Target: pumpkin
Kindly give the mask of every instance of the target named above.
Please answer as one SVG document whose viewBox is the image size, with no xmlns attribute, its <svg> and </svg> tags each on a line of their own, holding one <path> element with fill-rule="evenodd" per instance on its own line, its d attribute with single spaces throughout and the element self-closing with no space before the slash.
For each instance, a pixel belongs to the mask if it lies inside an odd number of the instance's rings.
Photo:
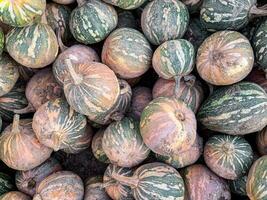
<svg viewBox="0 0 267 200">
<path fill-rule="evenodd" d="M 118 17 L 116 11 L 112 6 L 105 3 L 101 1 L 95 0 L 83 1 L 85 0 L 77 0 L 78 4 L 78 7 L 72 11 L 69 26 L 70 24 L 70 29 L 72 34 L 77 41 L 84 44 L 92 44 L 97 43 L 105 39 L 112 30 L 116 28 L 118 20 Z"/>
<path fill-rule="evenodd" d="M 131 118 L 125 118 L 120 121 L 111 123 L 106 129 L 103 136 L 102 141 L 102 147 L 105 153 L 113 165 L 114 164 L 123 167 L 132 167 L 136 166 L 146 159 L 149 155 L 150 151 L 144 143 L 140 134 L 139 127 L 139 123 Z"/>
<path fill-rule="evenodd" d="M 28 195 L 32 196 L 35 194 L 37 185 L 44 179 L 48 176 L 53 173 L 62 170 L 61 166 L 57 160 L 51 157 L 52 158 L 50 158 L 40 165 L 30 170 L 24 171 L 17 171 L 16 174 L 15 179 L 17 188 L 22 192 Z"/>
<path fill-rule="evenodd" d="M 265 155 L 256 160 L 252 166 L 249 171 L 246 187 L 247 194 L 250 199 L 255 200 L 265 200 L 267 197 L 266 191 L 267 189 L 267 181 L 266 183 L 267 175 L 267 155 Z"/>
<path fill-rule="evenodd" d="M 134 200 L 134 198 L 132 195 L 131 189 L 129 186 L 125 185 L 122 183 L 113 178 L 114 173 L 115 174 L 120 175 L 124 177 L 127 177 L 132 176 L 133 173 L 131 169 L 129 168 L 125 168 L 119 167 L 115 165 L 110 164 L 107 168 L 104 174 L 103 181 L 103 187 L 105 187 L 105 190 L 110 197 L 114 200 Z"/>
<path fill-rule="evenodd" d="M 142 29 L 144 33 L 147 38 L 152 44 L 157 45 L 161 44 L 166 41 L 182 38 L 186 30 L 189 23 L 189 14 L 187 9 L 185 5 L 181 1 L 177 0 L 170 1 L 168 0 L 155 0 L 146 5 L 142 13 L 141 19 L 141 23 Z"/>
<path fill-rule="evenodd" d="M 216 85 L 229 85 L 240 81 L 246 77 L 249 74 L 253 67 L 254 61 L 254 55 L 253 50 L 248 39 L 240 33 L 233 31 L 220 31 L 213 34 L 205 40 L 199 48 L 197 55 L 197 60 L 196 64 L 199 75 L 206 81 L 211 84 Z"/>
<path fill-rule="evenodd" d="M 56 36 L 51 27 L 45 24 L 38 23 L 22 28 L 14 28 L 7 34 L 6 39 L 6 48 L 11 57 L 16 61 L 21 64 L 27 67 L 34 68 L 42 68 L 50 64 L 54 61 L 57 56 L 58 52 L 58 45 Z"/>
<path fill-rule="evenodd" d="M 102 56 L 102 62 L 111 68 L 119 77 L 127 79 L 138 77 L 145 73 L 151 65 L 152 54 L 152 50 L 149 43 L 142 33 L 134 29 L 128 28 L 120 28 L 111 33 L 105 41 L 103 46 L 102 53 L 101 58 Z"/>
<path fill-rule="evenodd" d="M 182 78 L 180 84 L 180 88 L 176 97 L 177 98 L 183 101 L 196 113 L 199 107 L 203 101 L 204 99 L 204 91 L 203 91 L 201 83 L 198 81 L 194 75 L 189 75 Z M 175 86 L 176 84 L 174 80 L 166 80 L 162 78 L 159 78 L 156 82 L 153 87 L 152 94 L 154 99 L 160 97 L 170 97 L 174 96 L 174 92 Z"/>
<path fill-rule="evenodd" d="M 11 191 L 13 192 L 9 192 L 4 194 L 0 196 L 0 200 L 31 200 L 31 198 L 30 197 L 26 195 L 21 192 L 15 191 Z"/>
<path fill-rule="evenodd" d="M 76 153 L 80 152 L 88 147 L 92 137 L 92 131 L 91 127 L 87 124 L 87 120 L 85 116 L 74 111 L 68 104 L 65 99 L 60 98 L 56 98 L 58 99 L 51 100 L 41 106 L 34 114 L 32 126 L 35 133 L 39 141 L 46 146 L 51 148 L 55 151 L 62 150 L 67 152 Z"/>
<path fill-rule="evenodd" d="M 1 27 L 0 28 L 0 55 L 1 55 L 4 49 L 4 33 Z"/>
<path fill-rule="evenodd" d="M 267 155 L 267 125 L 264 129 L 257 134 L 256 139 L 257 148 L 260 154 L 263 155 Z"/>
<path fill-rule="evenodd" d="M 179 173 L 173 168 L 165 164 L 161 163 L 148 163 L 150 164 L 145 164 L 136 169 L 132 177 L 129 177 L 113 173 L 112 177 L 123 184 L 130 186 L 132 190 L 134 198 L 139 200 L 162 199 L 171 199 L 184 200 L 184 195 L 185 189 L 183 180 Z"/>
<path fill-rule="evenodd" d="M 0 21 L 1 21 L 9 25 L 16 27 L 22 27 L 30 25 L 34 22 L 40 19 L 42 14 L 45 12 L 46 2 L 46 0 L 26 0 L 20 1 L 6 0 L 2 0 L 0 3 Z"/>
<path fill-rule="evenodd" d="M 129 28 L 138 29 L 138 24 L 137 20 L 134 15 L 131 11 L 124 10 L 120 12 L 118 12 L 118 21 L 117 28 Z"/>
<path fill-rule="evenodd" d="M 132 9 L 136 9 L 137 8 L 147 1 L 148 0 L 129 0 L 131 1 L 127 0 L 105 0 L 103 1 L 109 4 L 111 4 L 120 8 L 128 10 Z"/>
<path fill-rule="evenodd" d="M 12 181 L 12 178 L 8 175 L 4 173 L 0 172 L 0 196 L 14 189 L 15 188 Z"/>
<path fill-rule="evenodd" d="M 239 178 L 246 174 L 253 162 L 253 151 L 249 143 L 243 138 L 239 136 L 225 135 L 215 135 L 208 139 L 205 145 L 204 150 L 204 158 L 207 165 L 211 170 L 219 176 L 226 179 L 234 180 Z"/>
<path fill-rule="evenodd" d="M 11 91 L 12 87 L 13 88 L 19 77 L 18 66 L 19 66 L 9 55 L 4 53 L 5 54 L 0 55 L 0 96 L 2 96 L 6 94 Z"/>
<path fill-rule="evenodd" d="M 218 199 L 231 200 L 231 195 L 229 187 L 226 181 L 221 178 L 218 177 L 205 166 L 200 164 L 195 164 L 197 165 L 192 165 L 186 168 L 181 171 L 181 174 L 184 180 L 185 184 L 187 199 L 202 200 L 213 200 Z"/>
<path fill-rule="evenodd" d="M 20 79 L 23 81 L 28 82 L 31 78 L 38 70 L 36 69 L 30 68 L 20 65 L 19 67 L 18 65 L 19 76 L 20 74 Z"/>
<path fill-rule="evenodd" d="M 267 79 L 265 77 L 265 72 L 261 70 L 254 68 L 251 73 L 250 73 L 246 79 L 249 81 L 253 82 L 261 86 L 265 91 L 267 94 Z"/>
<path fill-rule="evenodd" d="M 196 135 L 196 121 L 194 113 L 188 108 L 184 102 L 174 99 L 176 98 L 159 97 L 150 102 L 147 106 L 142 113 L 140 124 L 140 129 L 144 142 L 152 151 L 161 155 L 167 156 L 171 156 L 179 153 L 188 149 L 192 146 L 195 141 Z"/>
<path fill-rule="evenodd" d="M 51 0 L 59 4 L 70 4 L 75 2 L 75 0 Z"/>
<path fill-rule="evenodd" d="M 91 145 L 92 151 L 93 153 L 95 158 L 99 161 L 105 163 L 110 163 L 110 161 L 103 149 L 102 145 L 102 141 L 105 129 L 101 129 L 93 136 L 92 143 L 92 147 Z"/>
<path fill-rule="evenodd" d="M 247 176 L 245 176 L 247 175 L 243 176 L 235 180 L 233 180 L 229 181 L 229 184 L 231 192 L 238 195 L 243 196 L 247 196 L 246 189 Z"/>
<path fill-rule="evenodd" d="M 50 175 L 40 182 L 41 183 L 37 186 L 36 193 L 33 198 L 33 200 L 63 200 L 61 199 L 68 200 L 83 200 L 84 192 L 84 186 L 82 181 L 80 177 L 74 173 L 69 171 L 60 171 Z"/>
<path fill-rule="evenodd" d="M 181 0 L 181 2 L 183 2 L 187 7 L 190 13 L 195 13 L 199 12 L 199 9 L 203 2 L 203 0 Z"/>
<path fill-rule="evenodd" d="M 242 135 L 259 131 L 265 127 L 267 123 L 267 96 L 265 92 L 261 87 L 256 84 L 248 82 L 242 82 L 229 86 L 217 89 L 202 105 L 199 110 L 197 117 L 200 122 L 207 128 L 211 130 L 223 133 L 234 135 Z"/>
<path fill-rule="evenodd" d="M 106 190 L 102 187 L 103 185 L 103 177 L 99 176 L 94 176 L 96 177 L 92 177 L 86 180 L 85 187 L 85 193 L 84 200 L 111 200 L 105 191 Z"/>
</svg>

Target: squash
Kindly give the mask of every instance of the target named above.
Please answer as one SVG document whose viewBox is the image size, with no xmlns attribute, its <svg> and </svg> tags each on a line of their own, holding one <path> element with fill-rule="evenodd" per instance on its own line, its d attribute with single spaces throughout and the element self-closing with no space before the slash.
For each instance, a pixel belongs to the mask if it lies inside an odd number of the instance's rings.
<svg viewBox="0 0 267 200">
<path fill-rule="evenodd" d="M 59 4 L 64 4 L 62 5 L 71 4 L 75 2 L 75 0 L 74 0 L 51 0 Z"/>
<path fill-rule="evenodd" d="M 254 68 L 251 73 L 250 73 L 246 79 L 247 80 L 251 82 L 253 82 L 257 84 L 262 87 L 265 91 L 267 94 L 267 79 L 265 77 L 265 72 L 261 70 Z"/>
<path fill-rule="evenodd" d="M 13 192 L 9 192 L 4 194 L 0 196 L 0 200 L 31 200 L 31 198 L 30 197 L 26 195 L 21 192 L 15 191 L 11 191 Z"/>
<path fill-rule="evenodd" d="M 60 98 L 56 98 L 58 99 L 51 100 L 41 106 L 34 114 L 32 126 L 35 133 L 39 141 L 43 144 L 55 151 L 62 150 L 67 152 L 76 153 L 80 152 L 85 149 L 88 148 L 91 141 L 92 135 L 92 131 L 91 127 L 87 124 L 87 120 L 85 116 L 74 111 L 68 104 L 65 99 Z"/>
<path fill-rule="evenodd" d="M 209 138 L 205 145 L 204 150 L 204 158 L 205 162 L 210 169 L 219 176 L 226 179 L 234 180 L 239 178 L 245 175 L 248 171 L 253 162 L 253 151 L 249 143 L 243 138 L 239 136 L 225 135 L 216 135 Z"/>
<path fill-rule="evenodd" d="M 267 155 L 267 125 L 263 130 L 258 133 L 257 132 L 256 141 L 257 148 L 260 154 L 263 155 Z"/>
<path fill-rule="evenodd" d="M 123 11 L 118 11 L 118 21 L 117 28 L 129 28 L 138 29 L 138 22 L 133 12 L 125 10 L 121 10 Z"/>
<path fill-rule="evenodd" d="M 43 180 L 42 179 L 41 183 L 37 186 L 36 193 L 33 198 L 33 200 L 63 200 L 61 199 L 68 200 L 83 200 L 84 192 L 84 186 L 82 181 L 80 177 L 74 173 L 69 171 L 60 171 L 50 175 Z"/>
<path fill-rule="evenodd" d="M 105 3 L 101 1 L 95 0 L 87 0 L 89 1 L 81 0 L 77 0 L 78 4 L 78 7 L 72 11 L 69 26 L 70 24 L 70 29 L 72 34 L 77 41 L 84 44 L 92 44 L 97 43 L 105 39 L 109 34 L 112 30 L 116 28 L 118 20 L 118 17 L 116 11 L 112 6 Z"/>
<path fill-rule="evenodd" d="M 229 184 L 231 192 L 238 195 L 243 196 L 247 196 L 246 188 L 247 176 L 245 176 L 247 175 L 243 176 L 235 180 L 233 180 L 229 181 Z"/>
<path fill-rule="evenodd" d="M 200 108 L 198 113 L 197 118 L 205 127 L 211 130 L 223 133 L 234 135 L 243 135 L 259 131 L 265 127 L 267 123 L 267 96 L 265 92 L 261 87 L 256 84 L 248 82 L 242 82 L 215 90 L 213 94 L 204 102 Z"/>
<path fill-rule="evenodd" d="M 200 164 L 195 164 L 197 165 L 192 165 L 186 168 L 181 171 L 181 174 L 184 180 L 185 184 L 187 198 L 185 199 L 204 200 L 213 200 L 218 199 L 231 200 L 231 195 L 229 187 L 226 181 L 221 178 L 218 177 L 205 166 Z"/>
<path fill-rule="evenodd" d="M 251 71 L 253 67 L 254 61 L 254 55 L 253 50 L 248 39 L 240 33 L 233 31 L 220 31 L 213 34 L 204 41 L 198 50 L 197 56 L 197 60 L 196 64 L 199 75 L 206 81 L 211 84 L 216 85 L 230 85 L 238 82 L 245 78 Z"/>
<path fill-rule="evenodd" d="M 150 152 L 148 148 L 144 143 L 140 134 L 139 127 L 139 122 L 134 120 L 130 118 L 125 118 L 120 121 L 111 123 L 105 130 L 102 140 L 102 148 L 112 164 L 123 167 L 132 167 L 136 166 L 144 161 L 148 156 Z"/>
<path fill-rule="evenodd" d="M 11 57 L 16 61 L 21 64 L 27 67 L 34 68 L 42 68 L 52 63 L 56 59 L 58 52 L 58 45 L 56 36 L 51 27 L 45 24 L 39 23 L 22 28 L 14 28 L 7 34 L 6 39 L 6 48 Z"/>
<path fill-rule="evenodd" d="M 181 1 L 177 0 L 170 1 L 168 0 L 155 0 L 146 5 L 142 13 L 141 19 L 141 23 L 142 29 L 145 35 L 150 42 L 154 45 L 159 45 L 166 41 L 182 38 L 188 26 L 189 22 L 189 13 L 187 8 Z"/>
<path fill-rule="evenodd" d="M 148 0 L 105 0 L 103 1 L 109 4 L 111 4 L 118 7 L 122 9 L 129 10 L 138 8 L 140 6 Z"/>
<path fill-rule="evenodd" d="M 171 156 L 175 154 L 179 154 L 181 151 L 185 151 L 191 147 L 195 141 L 196 135 L 196 121 L 194 113 L 188 108 L 184 102 L 174 99 L 176 98 L 159 97 L 150 102 L 148 106 L 146 107 L 142 113 L 140 124 L 140 129 L 144 142 L 152 151 L 161 155 L 167 156 Z"/>
<path fill-rule="evenodd" d="M 105 163 L 110 163 L 110 161 L 103 149 L 102 145 L 102 141 L 105 129 L 102 129 L 98 130 L 94 136 L 93 136 L 91 148 L 95 158 L 99 161 Z"/>
<path fill-rule="evenodd" d="M 0 146 L 2 147 L 0 150 L 0 159 L 9 167 L 16 170 L 29 170 L 41 164 L 50 157 L 51 152 L 52 154 L 52 149 L 46 147 L 39 142 L 36 137 L 32 129 L 32 124 L 31 120 L 27 119 L 21 120 L 19 119 L 19 115 L 16 114 L 14 117 L 13 124 L 9 125 L 2 133 L 0 139 Z M 21 156 L 21 152 L 24 152 L 24 156 Z"/>
<path fill-rule="evenodd" d="M 105 41 L 103 46 L 102 53 L 101 58 L 102 56 L 102 62 L 108 66 L 121 78 L 128 79 L 138 77 L 145 73 L 151 65 L 152 53 L 153 53 L 149 43 L 143 34 L 138 31 L 134 29 L 128 28 L 120 28 L 111 33 Z"/>
<path fill-rule="evenodd" d="M 46 5 L 46 0 L 26 0 L 20 1 L 6 0 L 2 0 L 0 3 L 0 21 L 1 21 L 11 26 L 18 27 L 22 27 L 30 25 L 35 22 L 39 20 L 40 20 L 41 16 L 45 11 Z"/>
<path fill-rule="evenodd" d="M 15 180 L 17 188 L 22 192 L 30 196 L 32 196 L 35 194 L 37 185 L 44 179 L 51 174 L 62 170 L 61 166 L 57 160 L 51 157 L 52 158 L 50 158 L 40 165 L 30 170 L 24 171 L 17 171 L 15 176 Z"/>
<path fill-rule="evenodd" d="M 111 200 L 105 191 L 106 190 L 102 187 L 103 185 L 103 177 L 101 176 L 94 176 L 96 177 L 92 177 L 86 180 L 85 185 L 85 193 L 84 200 Z"/>
<path fill-rule="evenodd" d="M 4 49 L 4 33 L 1 27 L 0 28 L 0 57 Z"/>
<path fill-rule="evenodd" d="M 267 155 L 265 155 L 256 160 L 252 166 L 249 171 L 246 187 L 247 194 L 250 199 L 255 200 L 265 200 L 267 197 L 266 190 L 267 192 L 267 181 L 266 183 L 267 175 Z"/>
<path fill-rule="evenodd" d="M 15 186 L 14 188 L 14 185 L 12 181 L 12 178 L 8 175 L 4 173 L 0 172 L 0 196 L 4 194 L 5 193 L 10 192 L 8 191 L 14 190 Z"/>
</svg>

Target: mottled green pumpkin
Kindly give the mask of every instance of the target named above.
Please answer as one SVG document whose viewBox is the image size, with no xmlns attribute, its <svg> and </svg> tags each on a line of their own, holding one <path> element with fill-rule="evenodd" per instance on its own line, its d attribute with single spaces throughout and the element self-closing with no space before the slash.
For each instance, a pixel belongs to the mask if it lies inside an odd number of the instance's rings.
<svg viewBox="0 0 267 200">
<path fill-rule="evenodd" d="M 243 196 L 247 196 L 246 187 L 247 180 L 247 176 L 245 176 L 247 175 L 243 176 L 235 180 L 233 180 L 229 181 L 229 184 L 231 192 L 238 195 Z"/>
<path fill-rule="evenodd" d="M 236 84 L 217 89 L 201 106 L 198 113 L 197 118 L 205 127 L 211 130 L 223 133 L 234 135 L 242 135 L 259 131 L 265 127 L 267 123 L 267 95 L 263 89 L 258 85 L 253 83 L 247 82 L 241 82 Z"/>
<path fill-rule="evenodd" d="M 111 68 L 119 77 L 127 79 L 138 77 L 145 73 L 151 65 L 152 53 L 153 53 L 149 43 L 142 33 L 134 29 L 128 28 L 120 28 L 111 33 L 105 41 L 102 52 L 102 62 Z"/>
<path fill-rule="evenodd" d="M 263 130 L 258 133 L 257 132 L 256 141 L 257 148 L 260 154 L 263 155 L 267 155 L 267 125 Z"/>
<path fill-rule="evenodd" d="M 0 21 L 1 21 L 9 25 L 16 27 L 22 27 L 30 25 L 34 22 L 40 19 L 42 14 L 45 12 L 46 2 L 46 0 L 14 0 L 16 1 L 10 0 L 3 0 L 1 1 L 0 2 Z"/>
<path fill-rule="evenodd" d="M 182 38 L 186 30 L 189 23 L 189 14 L 187 8 L 181 1 L 177 0 L 155 0 L 146 5 L 146 6 L 142 13 L 141 21 L 142 29 L 145 35 L 150 42 L 155 45 L 158 45 L 166 41 L 176 39 Z"/>
<path fill-rule="evenodd" d="M 17 191 L 13 191 L 6 193 L 0 196 L 0 200 L 31 200 L 31 198 L 27 195 L 24 194 L 24 193 Z"/>
<path fill-rule="evenodd" d="M 4 34 L 2 29 L 0 26 L 0 57 L 4 49 Z"/>
<path fill-rule="evenodd" d="M 84 200 L 111 200 L 108 195 L 105 191 L 105 188 L 101 187 L 103 186 L 103 177 L 101 176 L 94 176 L 96 177 L 92 177 L 86 180 L 85 185 L 85 191 Z"/>
<path fill-rule="evenodd" d="M 136 9 L 137 8 L 147 1 L 148 0 L 104 0 L 104 2 L 111 4 L 120 8 L 128 10 L 132 9 Z"/>
<path fill-rule="evenodd" d="M 12 178 L 8 175 L 4 173 L 0 172 L 0 196 L 4 194 L 5 193 L 10 192 L 8 191 L 14 190 L 15 187 L 12 181 Z"/>
<path fill-rule="evenodd" d="M 93 136 L 91 148 L 95 158 L 99 161 L 105 163 L 110 163 L 110 161 L 103 149 L 102 144 L 102 140 L 104 133 L 105 129 L 101 129 Z"/>
<path fill-rule="evenodd" d="M 112 6 L 105 3 L 101 1 L 95 0 L 87 0 L 89 1 L 78 0 L 78 7 L 72 11 L 70 22 L 70 29 L 72 34 L 77 41 L 84 44 L 93 44 L 101 41 L 105 39 L 112 30 L 117 26 L 118 18 L 116 11 Z"/>
<path fill-rule="evenodd" d="M 266 194 L 267 188 L 267 155 L 265 155 L 256 160 L 252 166 L 249 171 L 246 187 L 247 194 L 250 199 L 253 200 L 266 200 L 267 198 L 267 192 Z"/>
<path fill-rule="evenodd" d="M 7 35 L 6 40 L 6 47 L 8 52 L 13 59 L 19 63 L 27 67 L 34 68 L 42 68 L 50 64 L 54 61 L 57 56 L 58 52 L 58 44 L 56 36 L 54 32 L 50 26 L 42 23 L 38 23 L 22 28 L 15 28 L 10 31 Z"/>
</svg>

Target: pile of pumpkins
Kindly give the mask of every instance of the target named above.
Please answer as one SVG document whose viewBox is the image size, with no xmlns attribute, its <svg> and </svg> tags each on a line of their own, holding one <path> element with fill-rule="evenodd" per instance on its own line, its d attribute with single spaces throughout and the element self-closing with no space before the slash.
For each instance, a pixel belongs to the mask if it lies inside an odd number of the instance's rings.
<svg viewBox="0 0 267 200">
<path fill-rule="evenodd" d="M 153 200 L 225 200 L 236 199 L 267 200 L 267 16 L 267 0 L 79 0 L 0 0 L 0 124 L 2 130 L 0 136 L 0 200 Z M 58 151 L 76 155 L 89 150 L 99 162 L 99 166 L 104 164 L 106 169 L 104 173 L 83 179 L 74 172 L 66 169 L 54 156 Z"/>
</svg>

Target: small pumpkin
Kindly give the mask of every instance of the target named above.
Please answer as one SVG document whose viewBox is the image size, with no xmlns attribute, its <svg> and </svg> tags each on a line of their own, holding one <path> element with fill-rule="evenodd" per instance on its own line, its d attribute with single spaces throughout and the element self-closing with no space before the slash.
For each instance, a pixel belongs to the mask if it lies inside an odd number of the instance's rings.
<svg viewBox="0 0 267 200">
<path fill-rule="evenodd" d="M 1 21 L 9 25 L 16 27 L 22 27 L 30 25 L 34 22 L 40 20 L 41 16 L 45 11 L 46 5 L 46 0 L 28 0 L 18 1 L 6 0 L 2 0 L 0 3 L 0 21 Z"/>
<path fill-rule="evenodd" d="M 245 176 L 247 175 L 243 176 L 235 180 L 233 180 L 229 181 L 229 184 L 231 192 L 238 195 L 243 196 L 247 196 L 246 188 L 247 176 Z"/>
<path fill-rule="evenodd" d="M 71 4 L 75 2 L 75 0 L 52 0 L 52 1 L 57 3 L 60 4 L 66 5 L 67 4 Z"/>
<path fill-rule="evenodd" d="M 103 177 L 101 176 L 94 176 L 96 177 L 92 177 L 86 180 L 85 185 L 85 193 L 84 200 L 111 200 L 108 195 L 105 191 L 106 190 L 102 187 L 103 185 Z"/>
<path fill-rule="evenodd" d="M 267 155 L 267 125 L 264 129 L 257 134 L 256 139 L 257 148 L 260 154 L 263 155 Z"/>
<path fill-rule="evenodd" d="M 12 181 L 12 178 L 8 175 L 4 173 L 0 172 L 0 196 L 12 190 L 14 190 L 15 187 Z"/>
<path fill-rule="evenodd" d="M 196 64 L 199 75 L 206 81 L 211 84 L 216 85 L 229 85 L 240 81 L 246 77 L 251 71 L 253 67 L 254 61 L 254 55 L 253 50 L 248 39 L 239 32 L 231 31 L 220 31 L 213 34 L 204 41 L 198 50 L 197 56 L 197 60 Z"/>
<path fill-rule="evenodd" d="M 4 49 L 4 33 L 1 27 L 0 28 L 0 57 Z"/>
<path fill-rule="evenodd" d="M 21 192 L 16 191 L 12 191 L 7 193 L 6 193 L 0 196 L 0 200 L 31 200 L 31 198 L 23 193 Z"/>
<path fill-rule="evenodd" d="M 148 0 L 129 0 L 131 1 L 127 0 L 104 0 L 104 2 L 108 3 L 123 9 L 128 10 L 135 9 L 137 8 L 147 1 Z"/>
<path fill-rule="evenodd" d="M 91 145 L 92 151 L 93 153 L 95 158 L 99 161 L 105 163 L 110 163 L 110 161 L 103 149 L 102 145 L 102 141 L 105 129 L 100 129 L 100 130 L 96 132 L 97 133 L 93 136 L 92 143 L 92 147 Z"/>
<path fill-rule="evenodd" d="M 120 11 L 122 12 L 118 12 L 118 21 L 117 28 L 130 28 L 137 29 L 138 27 L 138 22 L 133 12 L 125 10 Z"/>
<path fill-rule="evenodd" d="M 60 171 L 50 175 L 40 182 L 41 183 L 37 186 L 36 193 L 33 198 L 33 200 L 63 200 L 61 199 L 68 200 L 83 200 L 84 192 L 84 186 L 82 181 L 80 177 L 74 173 L 69 171 Z"/>
<path fill-rule="evenodd" d="M 91 127 L 87 124 L 87 120 L 85 116 L 74 111 L 68 104 L 65 99 L 60 98 L 56 98 L 58 99 L 51 100 L 44 104 L 35 112 L 32 125 L 34 131 L 39 141 L 46 146 L 51 148 L 55 151 L 62 150 L 67 152 L 76 153 L 80 152 L 88 147 L 92 137 L 92 131 Z"/>
</svg>

